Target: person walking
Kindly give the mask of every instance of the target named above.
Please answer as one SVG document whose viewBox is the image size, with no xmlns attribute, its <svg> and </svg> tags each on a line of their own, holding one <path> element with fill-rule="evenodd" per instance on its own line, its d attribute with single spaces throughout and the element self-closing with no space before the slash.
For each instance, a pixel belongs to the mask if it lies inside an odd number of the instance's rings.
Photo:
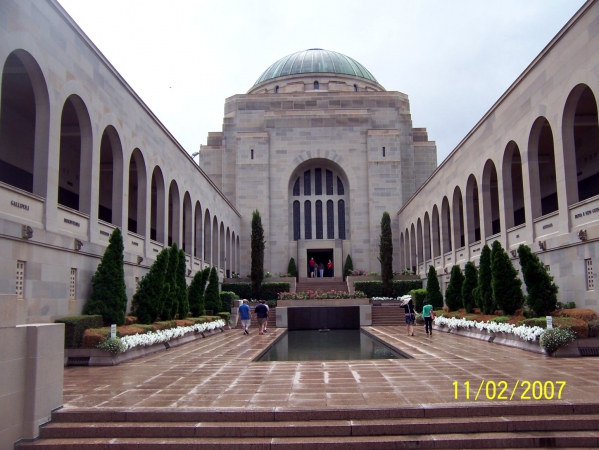
<svg viewBox="0 0 599 450">
<path fill-rule="evenodd" d="M 405 317 L 407 329 L 408 336 L 414 336 L 415 310 L 414 304 L 413 304 L 411 296 L 407 295 L 402 297 L 400 305 L 404 307 L 405 313 Z"/>
<path fill-rule="evenodd" d="M 325 266 L 323 262 L 320 262 L 318 265 L 319 276 L 320 276 L 321 278 L 325 276 L 324 275 Z"/>
<path fill-rule="evenodd" d="M 267 310 L 267 321 L 265 322 L 263 331 L 266 332 L 267 332 L 267 328 L 269 315 L 270 311 L 269 311 L 270 309 L 268 305 L 268 304 L 265 303 L 265 306 Z"/>
<path fill-rule="evenodd" d="M 251 319 L 250 308 L 247 300 L 243 300 L 242 304 L 239 306 L 238 311 L 242 325 L 244 329 L 244 334 L 247 335 L 249 334 L 249 327 L 251 323 Z"/>
<path fill-rule="evenodd" d="M 265 304 L 265 300 L 260 300 L 258 305 L 254 309 L 259 327 L 259 334 L 264 336 L 264 326 L 268 318 L 268 310 Z"/>
<path fill-rule="evenodd" d="M 425 324 L 425 328 L 427 336 L 428 334 L 432 335 L 432 321 L 434 317 L 433 309 L 432 305 L 428 304 L 428 301 L 425 300 L 423 303 L 423 309 L 422 313 Z"/>
</svg>

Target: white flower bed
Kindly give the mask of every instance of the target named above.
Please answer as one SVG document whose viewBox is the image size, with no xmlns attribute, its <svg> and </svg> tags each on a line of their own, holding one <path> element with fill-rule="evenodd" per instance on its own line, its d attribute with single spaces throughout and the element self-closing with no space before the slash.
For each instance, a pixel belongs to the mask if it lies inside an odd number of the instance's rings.
<svg viewBox="0 0 599 450">
<path fill-rule="evenodd" d="M 466 329 L 475 328 L 481 331 L 486 331 L 490 333 L 496 333 L 500 332 L 512 334 L 526 341 L 536 341 L 545 330 L 545 329 L 537 326 L 531 327 L 523 325 L 517 326 L 512 324 L 492 322 L 491 321 L 483 322 L 471 321 L 473 320 L 459 319 L 453 317 L 449 319 L 444 317 L 438 317 L 434 319 L 434 325 L 445 326 L 451 329 L 465 328 Z"/>
<path fill-rule="evenodd" d="M 221 319 L 210 322 L 205 322 L 200 324 L 196 324 L 192 326 L 179 327 L 140 334 L 130 336 L 126 336 L 119 338 L 123 345 L 125 351 L 138 346 L 150 346 L 157 343 L 161 343 L 169 341 L 169 340 L 181 337 L 188 333 L 195 332 L 202 332 L 224 327 L 225 325 L 225 321 Z"/>
</svg>

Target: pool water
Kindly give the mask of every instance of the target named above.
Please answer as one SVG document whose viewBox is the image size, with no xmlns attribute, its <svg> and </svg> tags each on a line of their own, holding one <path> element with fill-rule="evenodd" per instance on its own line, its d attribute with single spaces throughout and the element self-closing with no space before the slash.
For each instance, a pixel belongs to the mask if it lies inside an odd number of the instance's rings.
<svg viewBox="0 0 599 450">
<path fill-rule="evenodd" d="M 308 361 L 331 360 L 363 360 L 408 358 L 409 356 L 394 350 L 378 341 L 373 339 L 360 330 L 331 330 L 327 332 L 321 332 L 317 330 L 292 330 L 283 334 L 257 361 Z"/>
</svg>

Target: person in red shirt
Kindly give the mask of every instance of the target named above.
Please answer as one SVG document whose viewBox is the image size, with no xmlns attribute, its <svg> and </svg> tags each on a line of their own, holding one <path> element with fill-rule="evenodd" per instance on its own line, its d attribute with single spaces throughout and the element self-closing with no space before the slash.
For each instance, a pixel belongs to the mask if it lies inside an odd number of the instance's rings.
<svg viewBox="0 0 599 450">
<path fill-rule="evenodd" d="M 329 260 L 327 264 L 327 271 L 328 277 L 332 277 L 334 276 L 333 271 L 333 264 L 331 260 Z"/>
<path fill-rule="evenodd" d="M 314 277 L 315 275 L 316 264 L 314 258 L 311 258 L 309 262 L 309 268 L 310 274 L 309 272 L 309 277 Z"/>
</svg>

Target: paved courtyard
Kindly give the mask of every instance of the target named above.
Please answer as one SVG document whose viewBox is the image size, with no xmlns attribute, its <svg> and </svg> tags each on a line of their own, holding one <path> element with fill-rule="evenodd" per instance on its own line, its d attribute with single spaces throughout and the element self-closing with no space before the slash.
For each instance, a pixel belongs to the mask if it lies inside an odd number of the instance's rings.
<svg viewBox="0 0 599 450">
<path fill-rule="evenodd" d="M 322 409 L 396 407 L 421 404 L 472 404 L 482 380 L 495 382 L 506 381 L 496 390 L 496 396 L 506 386 L 503 395 L 509 398 L 517 381 L 518 385 L 511 403 L 518 401 L 534 402 L 532 390 L 528 392 L 531 401 L 519 400 L 524 391 L 521 381 L 566 381 L 561 400 L 556 399 L 559 388 L 556 384 L 553 402 L 586 402 L 599 403 L 599 358 L 553 358 L 482 341 L 440 332 L 429 337 L 418 327 L 414 337 L 406 336 L 404 327 L 365 327 L 369 332 L 411 355 L 413 359 L 348 361 L 274 362 L 251 362 L 284 331 L 272 328 L 265 336 L 259 336 L 255 329 L 248 337 L 239 330 L 231 330 L 175 348 L 113 367 L 65 367 L 64 386 L 64 407 L 69 408 L 247 408 Z M 476 404 L 488 401 L 483 387 Z M 465 382 L 470 382 L 470 401 L 465 398 Z M 454 381 L 461 384 L 455 400 Z M 493 395 L 493 384 L 489 383 L 489 395 Z"/>
</svg>

